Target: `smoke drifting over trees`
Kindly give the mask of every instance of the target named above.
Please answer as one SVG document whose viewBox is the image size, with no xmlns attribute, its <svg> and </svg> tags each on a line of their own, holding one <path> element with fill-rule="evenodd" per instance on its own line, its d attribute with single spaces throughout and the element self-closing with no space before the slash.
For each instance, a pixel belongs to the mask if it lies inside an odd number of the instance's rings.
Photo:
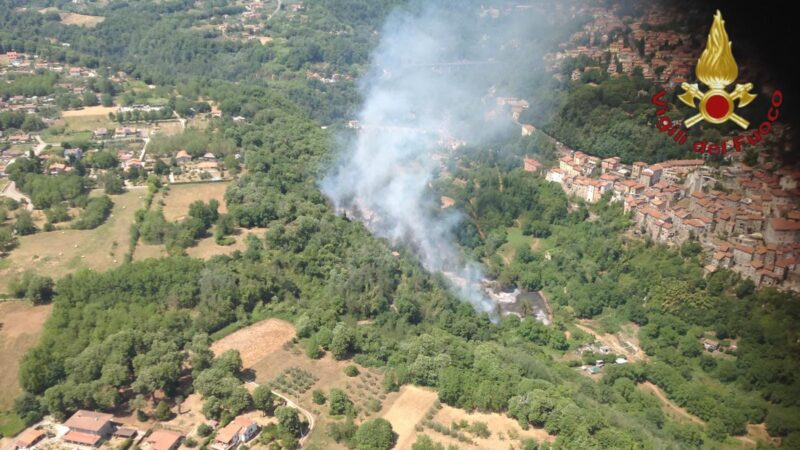
<svg viewBox="0 0 800 450">
<path fill-rule="evenodd" d="M 496 5 L 499 17 L 486 2 L 438 2 L 422 6 L 409 6 L 390 15 L 383 29 L 381 42 L 373 54 L 370 72 L 360 82 L 365 100 L 358 117 L 361 130 L 342 153 L 341 163 L 322 182 L 322 188 L 337 209 L 359 218 L 377 235 L 412 248 L 428 270 L 445 273 L 460 291 L 461 296 L 482 311 L 492 311 L 493 305 L 479 287 L 482 276 L 479 263 L 464 259 L 454 242 L 453 227 L 463 218 L 451 208 L 442 212 L 429 190 L 430 182 L 439 175 L 439 159 L 451 152 L 458 142 L 482 146 L 502 133 L 519 133 L 508 112 L 501 112 L 493 119 L 491 112 L 497 109 L 497 97 L 520 95 L 513 86 L 527 75 L 524 70 L 541 65 L 542 34 L 553 26 L 552 16 L 539 6 L 503 12 L 504 5 Z"/>
</svg>

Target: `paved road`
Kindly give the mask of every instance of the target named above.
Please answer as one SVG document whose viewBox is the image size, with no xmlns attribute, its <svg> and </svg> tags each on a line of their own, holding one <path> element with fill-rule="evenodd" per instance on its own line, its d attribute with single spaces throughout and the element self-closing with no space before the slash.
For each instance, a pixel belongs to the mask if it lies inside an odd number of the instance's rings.
<svg viewBox="0 0 800 450">
<path fill-rule="evenodd" d="M 310 435 L 313 429 L 315 424 L 315 420 L 313 415 L 307 410 L 303 408 L 282 394 L 273 390 L 270 391 L 278 397 L 286 401 L 287 405 L 294 408 L 298 410 L 305 416 L 308 421 L 308 432 L 304 436 L 299 439 L 299 443 L 302 447 Z M 258 387 L 260 384 L 253 382 L 246 382 L 254 387 Z"/>
<path fill-rule="evenodd" d="M 26 210 L 32 211 L 33 207 L 32 203 L 29 197 L 20 191 L 16 187 L 15 182 L 10 181 L 3 189 L 0 195 L 13 199 L 21 203 L 23 199 L 27 202 Z"/>
<path fill-rule="evenodd" d="M 34 136 L 37 141 L 37 145 L 33 148 L 34 154 L 37 156 L 39 156 L 46 146 L 48 144 L 44 141 L 43 141 L 39 135 L 35 135 L 37 136 Z"/>
</svg>

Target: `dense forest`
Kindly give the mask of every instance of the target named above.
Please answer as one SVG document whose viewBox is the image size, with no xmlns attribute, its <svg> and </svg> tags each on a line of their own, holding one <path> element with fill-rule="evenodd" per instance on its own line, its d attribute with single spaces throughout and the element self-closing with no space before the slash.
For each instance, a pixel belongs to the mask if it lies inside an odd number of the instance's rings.
<svg viewBox="0 0 800 450">
<path fill-rule="evenodd" d="M 0 48 L 39 53 L 53 59 L 122 70 L 135 78 L 170 88 L 192 105 L 213 101 L 225 114 L 212 131 L 153 141 L 154 151 L 165 153 L 178 145 L 200 155 L 212 146 L 228 156 L 237 151 L 243 156 L 243 172 L 224 195 L 229 214 L 219 215 L 215 204 L 198 202 L 184 222 L 170 225 L 159 211 L 137 211 L 135 234 L 146 242 L 167 244 L 171 257 L 130 263 L 102 274 L 83 270 L 54 283 L 27 280 L 19 291 L 54 302 L 41 342 L 23 360 L 19 377 L 25 392 L 16 402 L 15 413 L 31 424 L 47 413 L 61 419 L 80 408 L 138 410 L 159 391 L 174 399 L 196 391 L 204 396 L 203 414 L 225 420 L 252 406 L 271 411 L 269 395 L 251 395 L 242 387 L 241 360 L 235 352 L 212 358 L 210 341 L 268 316 L 290 319 L 312 358 L 323 352 L 385 371 L 388 391 L 409 383 L 436 388 L 441 402 L 470 410 L 505 412 L 525 426 L 544 427 L 557 441 L 529 448 L 718 448 L 727 438 L 744 434 L 746 423 L 762 423 L 789 448 L 800 446 L 800 393 L 798 389 L 798 298 L 769 289 L 755 291 L 751 283 L 723 270 L 704 279 L 695 246 L 670 249 L 623 235 L 631 223 L 618 204 L 577 205 L 558 188 L 520 170 L 522 155 L 533 154 L 548 162 L 556 159 L 553 145 L 540 137 L 503 136 L 486 147 L 468 147 L 447 163 L 454 179 L 436 179 L 430 192 L 451 196 L 466 216 L 456 232 L 464 253 L 484 263 L 487 273 L 504 286 L 547 292 L 556 316 L 552 326 L 510 315 L 497 321 L 456 298 L 443 276 L 425 271 L 411 250 L 373 237 L 361 223 L 335 214 L 317 184 L 332 163 L 340 127 L 320 128 L 350 119 L 360 100 L 354 82 L 324 84 L 300 75 L 315 64 L 324 62 L 334 71 L 358 75 L 368 62 L 381 23 L 397 1 L 317 0 L 305 2 L 307 21 L 274 21 L 265 25 L 278 45 L 218 40 L 214 32 L 191 29 L 195 20 L 239 11 L 225 2 L 114 2 L 94 12 L 107 18 L 91 30 L 60 24 L 54 16 L 20 8 L 21 1 L 0 0 Z M 522 116 L 575 147 L 649 161 L 681 156 L 647 125 L 645 107 L 623 101 L 653 87 L 636 77 L 557 83 L 548 116 Z M 591 339 L 571 328 L 575 319 L 595 318 L 611 333 L 628 321 L 637 324 L 648 361 L 609 367 L 599 383 L 581 374 L 563 357 Z M 39 208 L 51 208 L 63 202 L 85 206 L 87 228 L 103 219 L 110 209 L 110 198 L 89 199 L 83 176 L 45 177 L 36 163 L 17 165 L 10 175 Z M 225 227 L 268 228 L 247 240 L 246 250 L 204 261 L 182 256 L 182 249 L 224 222 Z M 703 427 L 666 418 L 658 400 L 635 387 L 646 380 L 660 387 L 671 399 L 708 423 Z M 705 334 L 738 341 L 734 359 L 717 359 L 704 354 L 700 341 Z M 507 262 L 499 254 L 514 226 L 543 243 L 540 253 L 522 245 Z M 277 408 L 284 447 L 293 447 L 303 426 L 290 410 Z M 23 82 L 25 89 L 49 89 L 47 77 Z M 638 123 L 616 127 L 614 118 L 631 113 L 640 119 Z M 384 425 L 370 422 L 354 439 Z M 354 327 L 357 320 L 371 319 L 371 327 Z M 247 119 L 241 124 L 229 119 L 238 114 Z M 54 46 L 50 38 L 71 46 Z"/>
</svg>

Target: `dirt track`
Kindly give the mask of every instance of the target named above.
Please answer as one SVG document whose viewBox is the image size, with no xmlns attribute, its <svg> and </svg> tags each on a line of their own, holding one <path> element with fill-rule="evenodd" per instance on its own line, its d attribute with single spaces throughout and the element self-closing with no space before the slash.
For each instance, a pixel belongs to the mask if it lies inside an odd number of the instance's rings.
<svg viewBox="0 0 800 450">
<path fill-rule="evenodd" d="M 683 408 L 679 406 L 670 400 L 659 387 L 648 381 L 640 384 L 641 388 L 655 395 L 660 400 L 667 410 L 672 412 L 681 417 L 694 423 L 701 425 L 705 425 L 704 421 L 698 417 L 693 415 Z"/>
</svg>

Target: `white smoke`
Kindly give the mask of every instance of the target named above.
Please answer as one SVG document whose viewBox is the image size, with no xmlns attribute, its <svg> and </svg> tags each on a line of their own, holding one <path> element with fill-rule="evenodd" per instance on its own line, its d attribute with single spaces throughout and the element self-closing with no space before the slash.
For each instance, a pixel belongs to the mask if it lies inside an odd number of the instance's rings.
<svg viewBox="0 0 800 450">
<path fill-rule="evenodd" d="M 466 1 L 425 6 L 391 14 L 382 30 L 380 43 L 373 54 L 370 72 L 360 82 L 365 101 L 358 117 L 360 129 L 354 143 L 344 150 L 340 164 L 321 183 L 322 190 L 332 201 L 336 209 L 361 219 L 374 234 L 408 246 L 414 250 L 427 270 L 446 274 L 461 297 L 473 304 L 478 311 L 492 312 L 495 304 L 480 287 L 483 275 L 479 264 L 465 259 L 455 244 L 453 229 L 463 217 L 452 208 L 442 211 L 428 188 L 441 169 L 437 157 L 452 150 L 445 145 L 457 139 L 476 145 L 512 125 L 509 117 L 500 122 L 485 120 L 485 112 L 497 108 L 496 99 L 486 94 L 495 83 L 501 83 L 508 74 L 508 66 L 499 47 L 513 41 L 521 24 L 512 17 L 501 23 L 489 17 L 481 17 L 481 6 Z"/>
</svg>

